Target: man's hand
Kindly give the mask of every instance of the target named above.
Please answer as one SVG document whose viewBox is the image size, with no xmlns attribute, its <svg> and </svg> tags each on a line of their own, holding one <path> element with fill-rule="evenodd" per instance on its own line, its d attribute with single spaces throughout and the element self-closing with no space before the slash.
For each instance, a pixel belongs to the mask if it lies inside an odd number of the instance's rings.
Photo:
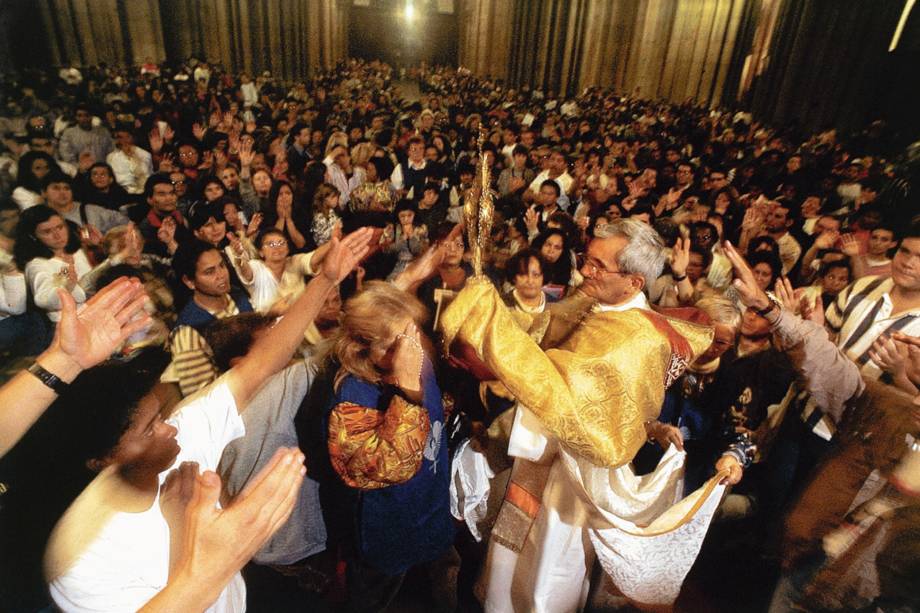
<svg viewBox="0 0 920 613">
<path fill-rule="evenodd" d="M 128 337 L 149 325 L 150 319 L 143 309 L 147 297 L 139 280 L 122 277 L 105 287 L 86 303 L 78 313 L 74 299 L 70 293 L 61 288 L 57 289 L 61 305 L 61 317 L 50 350 L 59 350 L 83 370 L 98 364 L 110 356 Z"/>
<path fill-rule="evenodd" d="M 743 469 L 741 465 L 735 457 L 728 455 L 723 455 L 716 463 L 715 468 L 717 472 L 727 471 L 727 476 L 720 480 L 720 484 L 733 485 L 739 483 L 743 475 Z"/>
<path fill-rule="evenodd" d="M 861 250 L 861 246 L 859 241 L 855 235 L 848 233 L 841 236 L 841 250 L 847 257 L 856 257 L 860 255 Z"/>
<path fill-rule="evenodd" d="M 646 433 L 649 439 L 653 441 L 663 449 L 667 449 L 669 445 L 674 444 L 679 451 L 684 451 L 682 434 L 679 428 L 672 425 L 663 423 L 656 421 L 650 421 L 645 424 Z"/>
<path fill-rule="evenodd" d="M 746 306 L 761 310 L 770 306 L 770 301 L 765 292 L 759 288 L 752 272 L 746 261 L 735 249 L 730 242 L 726 241 L 723 248 L 723 252 L 732 264 L 735 272 L 734 286 L 737 290 L 742 301 Z"/>
<path fill-rule="evenodd" d="M 669 262 L 672 273 L 676 277 L 685 277 L 689 261 L 690 239 L 678 238 L 671 252 Z"/>
<path fill-rule="evenodd" d="M 216 507 L 222 490 L 218 474 L 209 471 L 197 476 L 197 467 L 185 464 L 171 473 L 164 484 L 161 497 L 166 505 L 163 510 L 171 531 L 180 538 L 171 538 L 170 571 L 167 587 L 144 607 L 141 611 L 202 610 L 214 602 L 229 581 L 288 519 L 294 507 L 306 470 L 303 465 L 304 455 L 296 448 L 280 448 L 269 462 L 231 503 L 223 509 Z"/>
<path fill-rule="evenodd" d="M 368 252 L 373 232 L 372 228 L 366 227 L 358 229 L 340 240 L 334 237 L 331 241 L 332 245 L 323 262 L 322 273 L 331 283 L 339 283 L 351 273 L 361 260 Z"/>
</svg>

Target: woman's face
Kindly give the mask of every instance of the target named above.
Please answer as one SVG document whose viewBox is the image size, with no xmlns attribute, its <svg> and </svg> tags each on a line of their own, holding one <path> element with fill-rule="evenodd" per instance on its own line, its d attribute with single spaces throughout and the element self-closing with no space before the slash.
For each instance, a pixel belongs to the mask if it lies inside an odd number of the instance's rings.
<svg viewBox="0 0 920 613">
<path fill-rule="evenodd" d="M 227 167 L 221 172 L 220 177 L 226 190 L 235 190 L 239 185 L 239 176 L 237 170 L 232 167 Z"/>
<path fill-rule="evenodd" d="M 112 177 L 108 169 L 104 167 L 96 167 L 91 170 L 90 175 L 91 182 L 94 188 L 101 191 L 107 190 L 113 181 Z"/>
<path fill-rule="evenodd" d="M 727 209 L 730 203 L 730 199 L 726 193 L 722 192 L 716 196 L 715 205 L 717 212 L 724 213 Z"/>
<path fill-rule="evenodd" d="M 544 276 L 539 263 L 536 259 L 531 257 L 528 263 L 526 273 L 520 273 L 515 276 L 514 287 L 518 294 L 526 300 L 534 300 L 540 296 L 544 282 Z"/>
<path fill-rule="evenodd" d="M 686 274 L 691 283 L 696 283 L 701 277 L 704 271 L 703 256 L 696 253 L 689 253 L 689 261 L 686 270 Z"/>
<path fill-rule="evenodd" d="M 559 259 L 563 250 L 563 240 L 561 236 L 557 234 L 553 234 L 548 237 L 541 248 L 541 255 L 550 263 L 556 263 Z"/>
<path fill-rule="evenodd" d="M 275 233 L 271 233 L 263 238 L 260 250 L 260 255 L 264 261 L 275 262 L 286 259 L 289 252 L 288 243 L 285 237 L 281 234 Z"/>
<path fill-rule="evenodd" d="M 44 222 L 37 224 L 35 234 L 36 238 L 45 246 L 53 252 L 57 252 L 65 249 L 69 239 L 69 230 L 64 220 L 59 216 L 55 215 Z"/>
<path fill-rule="evenodd" d="M 49 172 L 50 168 L 48 162 L 44 159 L 38 158 L 33 161 L 31 165 L 31 171 L 33 175 L 36 179 L 41 179 Z"/>
<path fill-rule="evenodd" d="M 290 206 L 293 202 L 293 193 L 290 187 L 285 185 L 280 188 L 278 193 L 277 204 L 282 205 Z"/>
<path fill-rule="evenodd" d="M 204 196 L 207 202 L 212 202 L 224 195 L 224 189 L 222 185 L 216 182 L 210 182 L 205 186 L 204 191 Z"/>
<path fill-rule="evenodd" d="M 398 213 L 398 219 L 400 224 L 404 226 L 412 225 L 414 218 L 415 213 L 411 210 L 403 210 Z"/>
<path fill-rule="evenodd" d="M 191 146 L 186 145 L 184 146 L 180 146 L 178 155 L 180 165 L 185 168 L 194 168 L 198 166 L 199 160 L 199 155 L 197 150 Z"/>
<path fill-rule="evenodd" d="M 257 171 L 252 176 L 252 184 L 255 191 L 261 196 L 267 196 L 270 191 L 272 183 L 271 175 L 264 171 Z"/>
<path fill-rule="evenodd" d="M 771 267 L 767 263 L 760 262 L 753 267 L 752 270 L 755 280 L 759 288 L 764 291 L 768 291 L 773 274 Z"/>
<path fill-rule="evenodd" d="M 326 197 L 324 201 L 325 206 L 328 210 L 332 210 L 338 207 L 339 199 L 339 194 L 333 193 Z"/>
</svg>

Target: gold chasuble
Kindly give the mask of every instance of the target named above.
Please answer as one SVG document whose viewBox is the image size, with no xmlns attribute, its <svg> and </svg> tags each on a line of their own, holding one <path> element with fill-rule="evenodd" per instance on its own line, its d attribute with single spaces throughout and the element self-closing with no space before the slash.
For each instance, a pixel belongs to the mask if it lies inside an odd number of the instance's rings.
<svg viewBox="0 0 920 613">
<path fill-rule="evenodd" d="M 659 415 L 666 389 L 700 353 L 707 349 L 712 339 L 712 329 L 637 309 L 617 312 L 600 310 L 595 301 L 581 294 L 555 304 L 534 319 L 528 331 L 522 330 L 492 284 L 482 277 L 471 278 L 442 315 L 441 324 L 447 350 L 456 339 L 469 345 L 518 401 L 533 412 L 545 428 L 574 453 L 599 466 L 616 468 L 630 462 L 647 439 L 643 423 Z"/>
</svg>

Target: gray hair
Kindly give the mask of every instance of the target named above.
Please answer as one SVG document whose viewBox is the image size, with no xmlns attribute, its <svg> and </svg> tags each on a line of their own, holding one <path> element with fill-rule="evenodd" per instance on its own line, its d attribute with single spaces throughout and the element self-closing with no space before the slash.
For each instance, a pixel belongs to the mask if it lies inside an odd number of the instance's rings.
<svg viewBox="0 0 920 613">
<path fill-rule="evenodd" d="M 702 311 L 709 316 L 713 323 L 725 325 L 737 332 L 740 328 L 742 315 L 735 303 L 727 297 L 714 295 L 702 298 L 696 302 L 694 306 Z"/>
<path fill-rule="evenodd" d="M 656 231 L 649 225 L 636 220 L 628 219 L 621 219 L 612 223 L 601 225 L 596 229 L 595 236 L 601 239 L 616 237 L 626 238 L 628 242 L 619 254 L 616 262 L 621 272 L 642 277 L 647 288 L 661 275 L 666 259 L 664 243 Z"/>
</svg>

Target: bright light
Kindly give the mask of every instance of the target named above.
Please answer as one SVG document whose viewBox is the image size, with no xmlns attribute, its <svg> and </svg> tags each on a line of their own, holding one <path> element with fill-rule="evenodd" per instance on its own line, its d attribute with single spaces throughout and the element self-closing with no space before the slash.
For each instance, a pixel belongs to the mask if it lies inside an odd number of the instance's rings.
<svg viewBox="0 0 920 613">
<path fill-rule="evenodd" d="M 895 50 L 897 46 L 908 17 L 915 3 L 915 0 L 906 0 L 899 22 L 896 27 L 896 29 L 890 44 L 888 51 L 891 52 Z"/>
<path fill-rule="evenodd" d="M 407 0 L 405 8 L 405 19 L 410 22 L 414 20 L 415 16 L 415 12 L 414 7 L 412 0 Z"/>
</svg>

